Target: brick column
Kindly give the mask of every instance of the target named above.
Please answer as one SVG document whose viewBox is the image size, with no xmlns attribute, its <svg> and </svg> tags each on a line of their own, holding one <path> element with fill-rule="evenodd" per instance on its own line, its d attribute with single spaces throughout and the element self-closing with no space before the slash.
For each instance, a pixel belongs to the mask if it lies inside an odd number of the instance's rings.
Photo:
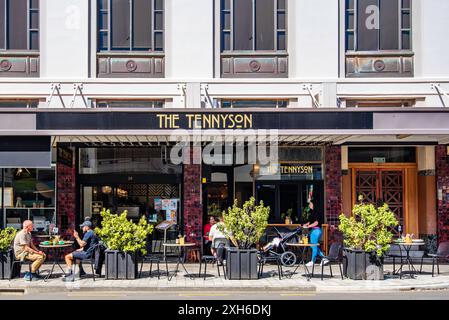
<svg viewBox="0 0 449 320">
<path fill-rule="evenodd" d="M 183 173 L 183 210 L 184 234 L 189 242 L 194 242 L 201 246 L 202 238 L 203 214 L 202 208 L 201 177 L 201 164 L 189 164 L 185 161 Z M 192 148 L 188 153 L 192 161 L 193 152 L 201 152 L 201 148 Z M 193 237 L 189 236 L 194 233 Z"/>
<path fill-rule="evenodd" d="M 437 188 L 437 192 L 441 196 L 437 198 L 437 224 L 438 242 L 449 241 L 449 159 L 446 153 L 446 145 L 440 145 L 436 147 L 436 170 Z"/>
<path fill-rule="evenodd" d="M 57 223 L 61 235 L 69 237 L 72 235 L 68 231 L 68 229 L 75 229 L 76 219 L 76 168 L 73 162 L 72 167 L 65 164 L 57 163 L 56 169 L 57 179 Z"/>
<path fill-rule="evenodd" d="M 335 240 L 341 240 L 341 235 L 336 228 L 340 222 L 338 218 L 342 211 L 342 183 L 341 160 L 341 146 L 328 146 L 325 150 L 325 207 L 326 221 L 329 226 L 329 239 L 331 242 Z"/>
</svg>

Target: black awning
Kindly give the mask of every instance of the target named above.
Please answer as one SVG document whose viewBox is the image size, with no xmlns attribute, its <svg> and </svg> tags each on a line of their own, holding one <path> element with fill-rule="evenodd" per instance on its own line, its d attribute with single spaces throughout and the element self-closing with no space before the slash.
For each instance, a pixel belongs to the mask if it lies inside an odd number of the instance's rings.
<svg viewBox="0 0 449 320">
<path fill-rule="evenodd" d="M 46 168 L 51 166 L 51 136 L 0 136 L 0 167 L 15 167 L 38 168 Z"/>
</svg>

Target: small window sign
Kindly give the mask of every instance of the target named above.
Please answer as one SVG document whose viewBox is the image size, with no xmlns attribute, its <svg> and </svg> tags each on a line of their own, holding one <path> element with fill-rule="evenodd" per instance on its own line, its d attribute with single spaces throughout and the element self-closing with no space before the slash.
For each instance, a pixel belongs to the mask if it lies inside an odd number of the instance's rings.
<svg viewBox="0 0 449 320">
<path fill-rule="evenodd" d="M 386 158 L 384 157 L 374 157 L 373 159 L 373 163 L 386 163 Z"/>
</svg>

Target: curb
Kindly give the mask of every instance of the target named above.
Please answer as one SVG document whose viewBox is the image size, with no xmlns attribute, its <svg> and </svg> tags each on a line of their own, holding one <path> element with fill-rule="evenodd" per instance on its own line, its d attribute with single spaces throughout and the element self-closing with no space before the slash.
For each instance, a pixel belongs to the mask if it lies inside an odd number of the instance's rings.
<svg viewBox="0 0 449 320">
<path fill-rule="evenodd" d="M 158 287 L 78 287 L 74 286 L 73 288 L 65 287 L 57 287 L 35 287 L 13 288 L 1 288 L 0 293 L 22 292 L 27 294 L 34 293 L 39 293 L 60 291 L 69 292 L 103 292 L 107 291 L 114 292 L 168 292 L 172 291 L 191 292 L 216 292 L 217 288 L 216 286 L 212 287 L 178 287 L 174 286 L 172 287 L 168 286 Z M 316 287 L 312 286 L 286 286 L 282 287 L 264 286 L 259 286 L 257 287 L 221 287 L 220 292 L 228 293 L 237 292 L 274 291 L 301 292 L 305 292 L 309 293 L 316 292 Z"/>
</svg>

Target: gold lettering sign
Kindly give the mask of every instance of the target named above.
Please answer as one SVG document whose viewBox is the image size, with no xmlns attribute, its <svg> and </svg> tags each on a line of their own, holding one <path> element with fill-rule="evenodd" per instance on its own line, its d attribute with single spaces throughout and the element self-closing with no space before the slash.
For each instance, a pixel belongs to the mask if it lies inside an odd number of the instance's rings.
<svg viewBox="0 0 449 320">
<path fill-rule="evenodd" d="M 291 174 L 295 175 L 300 174 L 313 174 L 313 168 L 312 166 L 300 165 L 290 165 L 284 166 L 286 165 L 281 165 L 280 171 L 281 169 L 281 174 Z"/>
<path fill-rule="evenodd" d="M 159 129 L 177 129 L 181 128 L 190 129 L 249 129 L 253 128 L 253 119 L 252 114 L 238 114 L 228 113 L 222 114 L 218 113 L 202 114 L 198 113 L 194 114 L 177 114 L 171 113 L 169 114 L 157 114 L 158 123 Z M 185 123 L 185 126 L 181 125 Z"/>
<path fill-rule="evenodd" d="M 313 174 L 313 166 L 311 165 L 270 165 L 272 166 L 267 166 L 261 167 L 260 171 L 262 175 L 273 175 L 277 174 L 284 175 L 298 175 Z"/>
</svg>

